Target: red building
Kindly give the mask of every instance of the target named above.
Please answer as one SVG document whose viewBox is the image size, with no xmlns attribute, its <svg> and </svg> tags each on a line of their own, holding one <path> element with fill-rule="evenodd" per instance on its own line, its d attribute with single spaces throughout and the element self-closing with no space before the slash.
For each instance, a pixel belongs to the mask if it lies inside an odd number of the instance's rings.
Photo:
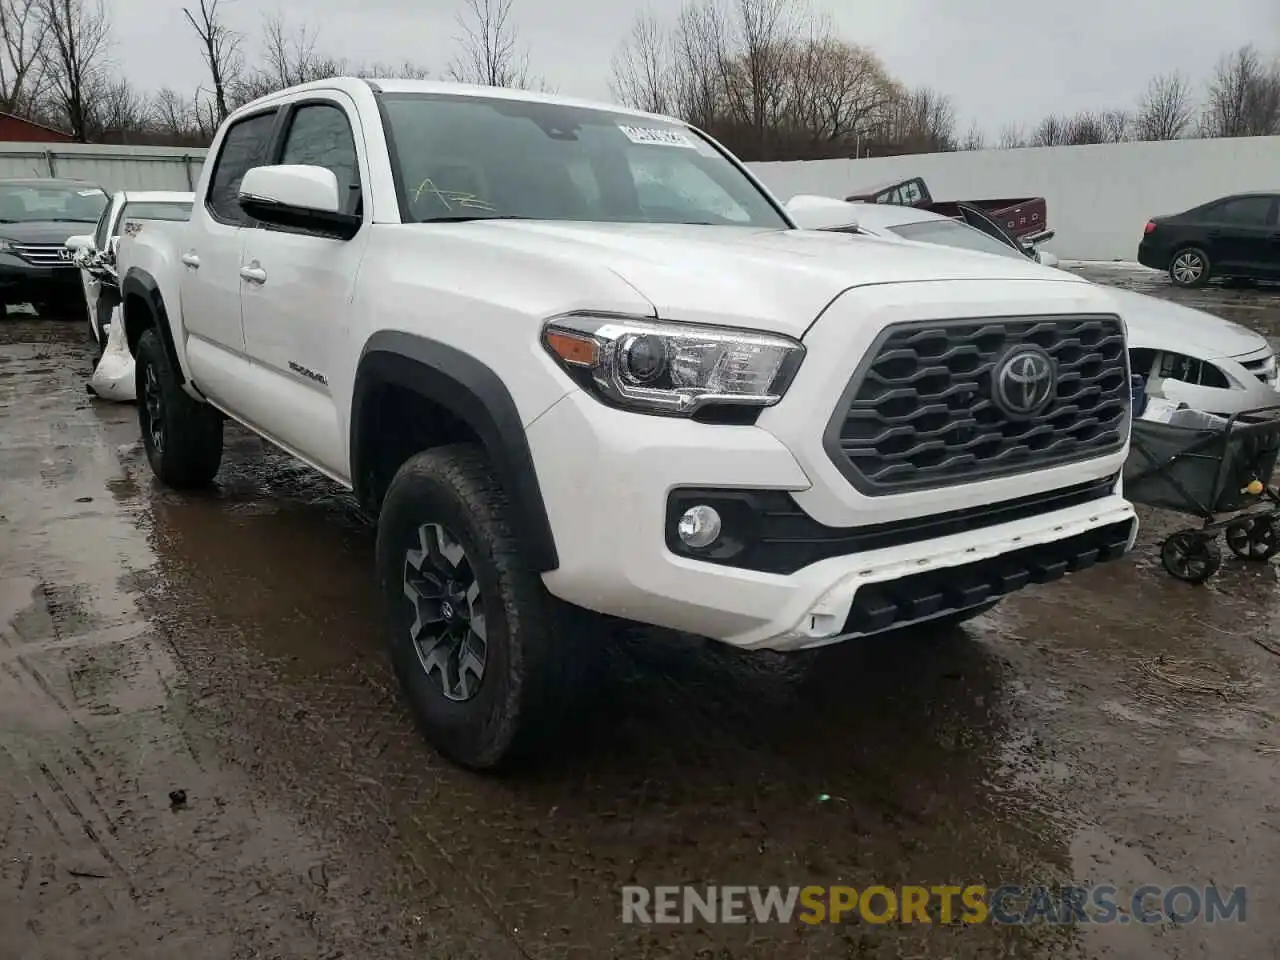
<svg viewBox="0 0 1280 960">
<path fill-rule="evenodd" d="M 67 133 L 8 113 L 0 112 L 0 143 L 9 142 L 73 142 L 73 137 Z"/>
</svg>

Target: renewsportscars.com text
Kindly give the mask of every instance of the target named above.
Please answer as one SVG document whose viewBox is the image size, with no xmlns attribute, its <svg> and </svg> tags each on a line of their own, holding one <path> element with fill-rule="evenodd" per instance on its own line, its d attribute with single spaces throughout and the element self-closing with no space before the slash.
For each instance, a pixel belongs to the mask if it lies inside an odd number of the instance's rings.
<svg viewBox="0 0 1280 960">
<path fill-rule="evenodd" d="M 656 887 L 628 886 L 622 888 L 622 922 L 631 924 L 754 923 L 840 923 L 856 919 L 869 923 L 976 924 L 989 923 L 1010 925 L 1061 924 L 1245 922 L 1247 889 L 1240 887 L 1140 885 L 1124 892 L 1112 885 L 1082 886 L 1048 886 L 922 885 L 850 887 L 813 885 L 801 887 L 760 886 Z"/>
</svg>

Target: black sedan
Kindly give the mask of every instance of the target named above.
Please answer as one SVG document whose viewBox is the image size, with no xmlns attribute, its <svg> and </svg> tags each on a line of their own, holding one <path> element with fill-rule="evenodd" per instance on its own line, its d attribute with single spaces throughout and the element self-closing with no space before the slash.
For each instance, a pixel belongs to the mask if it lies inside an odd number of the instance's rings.
<svg viewBox="0 0 1280 960">
<path fill-rule="evenodd" d="M 1212 278 L 1236 278 L 1280 280 L 1280 228 L 1277 224 L 1277 209 L 1280 193 L 1250 193 L 1221 198 L 1172 216 L 1153 217 L 1147 222 L 1138 251 L 1138 261 L 1146 266 L 1168 272 L 1173 283 L 1182 287 L 1199 287 Z"/>
</svg>

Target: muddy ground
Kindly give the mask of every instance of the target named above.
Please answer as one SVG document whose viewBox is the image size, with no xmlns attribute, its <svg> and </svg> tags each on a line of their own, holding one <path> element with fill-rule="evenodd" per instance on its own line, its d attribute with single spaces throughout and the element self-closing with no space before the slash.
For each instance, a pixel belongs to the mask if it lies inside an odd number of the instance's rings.
<svg viewBox="0 0 1280 960">
<path fill-rule="evenodd" d="M 0 958 L 101 960 L 297 958 L 653 958 L 1280 957 L 1280 658 L 1255 641 L 1279 646 L 1276 567 L 1229 560 L 1212 585 L 1194 589 L 1164 575 L 1152 547 L 1178 521 L 1146 512 L 1140 546 L 1125 560 L 1020 594 L 961 632 L 838 647 L 804 670 L 781 658 L 744 656 L 651 630 L 613 638 L 598 701 L 547 766 L 509 782 L 470 776 L 440 760 L 417 736 L 383 653 L 370 574 L 372 537 L 341 490 L 234 430 L 216 490 L 185 496 L 156 487 L 140 451 L 133 408 L 90 400 L 84 391 L 91 358 L 83 322 L 39 321 L 13 314 L 0 327 Z M 1026 929 L 852 924 L 819 927 L 625 926 L 619 921 L 621 884 L 1083 883 L 1249 886 L 1245 923 Z M 1191 298 L 1271 334 L 1280 331 L 1280 293 L 1212 290 Z M 1106 266 L 1089 273 L 1169 296 L 1165 282 Z"/>
</svg>

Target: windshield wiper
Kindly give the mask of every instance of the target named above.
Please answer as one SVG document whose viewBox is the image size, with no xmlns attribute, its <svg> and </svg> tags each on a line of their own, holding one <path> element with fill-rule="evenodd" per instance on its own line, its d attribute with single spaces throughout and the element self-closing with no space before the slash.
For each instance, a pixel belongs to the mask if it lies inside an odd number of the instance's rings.
<svg viewBox="0 0 1280 960">
<path fill-rule="evenodd" d="M 433 217 L 419 220 L 418 223 L 447 223 L 466 222 L 480 220 L 528 220 L 537 218 L 514 215 L 453 215 L 455 216 Z"/>
<path fill-rule="evenodd" d="M 51 217 L 53 218 L 48 218 L 43 222 L 65 222 L 88 223 L 97 223 L 96 219 L 61 217 Z"/>
</svg>

